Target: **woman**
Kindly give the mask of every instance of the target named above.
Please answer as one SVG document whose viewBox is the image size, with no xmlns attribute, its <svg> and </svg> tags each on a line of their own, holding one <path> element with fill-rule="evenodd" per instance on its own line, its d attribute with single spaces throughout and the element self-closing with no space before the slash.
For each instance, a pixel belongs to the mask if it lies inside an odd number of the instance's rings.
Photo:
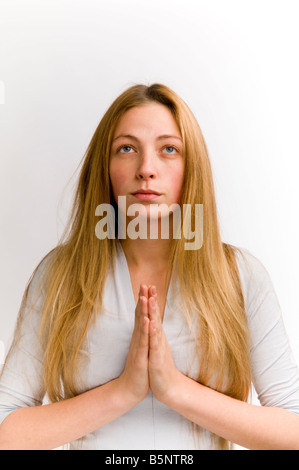
<svg viewBox="0 0 299 470">
<path fill-rule="evenodd" d="M 228 448 L 232 442 L 251 449 L 299 449 L 299 376 L 283 326 L 280 309 L 269 275 L 259 260 L 246 251 L 222 242 L 220 237 L 211 169 L 206 145 L 197 121 L 185 102 L 165 85 L 133 85 L 116 99 L 105 114 L 94 134 L 84 158 L 70 220 L 58 246 L 45 256 L 33 274 L 24 294 L 15 335 L 0 381 L 0 448 L 52 449 L 70 442 L 73 449 L 165 449 Z M 136 203 L 143 206 L 143 218 L 150 222 L 147 226 L 147 236 L 154 219 L 160 225 L 159 237 L 120 237 L 116 227 L 116 237 L 95 234 L 97 208 L 102 204 L 111 205 L 126 229 L 134 219 L 130 207 Z M 196 222 L 194 207 L 203 206 L 203 226 L 203 242 L 200 249 L 185 249 L 186 235 L 182 229 L 180 238 L 173 229 L 173 213 L 165 210 L 173 204 L 190 208 L 192 224 Z M 263 406 L 251 405 L 248 401 L 252 381 Z M 169 238 L 161 236 L 161 228 L 164 219 L 169 219 Z M 126 214 L 119 210 L 118 201 L 125 195 Z M 155 203 L 161 206 L 161 212 L 150 212 Z M 46 394 L 50 403 L 42 405 Z M 181 228 L 186 218 L 183 213 Z"/>
</svg>

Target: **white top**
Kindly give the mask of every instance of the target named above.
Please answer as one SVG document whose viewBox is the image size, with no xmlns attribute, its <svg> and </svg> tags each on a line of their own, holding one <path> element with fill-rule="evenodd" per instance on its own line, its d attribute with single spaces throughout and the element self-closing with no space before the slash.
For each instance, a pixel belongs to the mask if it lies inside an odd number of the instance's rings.
<svg viewBox="0 0 299 470">
<path fill-rule="evenodd" d="M 248 263 L 238 253 L 237 258 L 252 341 L 250 349 L 253 373 L 253 382 L 261 405 L 281 407 L 299 415 L 299 373 L 291 351 L 283 323 L 280 306 L 267 270 L 260 261 L 246 250 L 241 249 Z M 106 308 L 98 316 L 96 326 L 88 331 L 85 349 L 81 351 L 84 364 L 82 368 L 80 393 L 105 383 L 119 376 L 124 369 L 134 325 L 135 303 L 126 257 L 119 242 L 117 253 L 115 276 L 111 272 L 107 278 L 104 294 L 104 304 Z M 209 432 L 204 433 L 199 448 L 195 442 L 189 421 L 157 400 L 150 391 L 142 402 L 119 418 L 86 436 L 82 442 L 76 441 L 70 444 L 70 449 L 101 449 L 110 450 L 133 449 L 212 449 L 212 443 Z M 45 397 L 41 379 L 42 375 L 41 352 L 38 352 L 36 336 L 40 319 L 40 310 L 37 305 L 32 315 L 26 315 L 23 323 L 21 339 L 8 358 L 0 383 L 0 424 L 9 413 L 20 407 L 41 405 Z M 196 359 L 194 362 L 194 341 L 183 315 L 173 301 L 174 277 L 169 286 L 163 322 L 163 327 L 172 352 L 175 365 L 182 372 L 195 379 L 197 372 Z M 33 280 L 29 294 L 29 300 L 34 291 L 38 277 L 39 269 Z"/>
</svg>

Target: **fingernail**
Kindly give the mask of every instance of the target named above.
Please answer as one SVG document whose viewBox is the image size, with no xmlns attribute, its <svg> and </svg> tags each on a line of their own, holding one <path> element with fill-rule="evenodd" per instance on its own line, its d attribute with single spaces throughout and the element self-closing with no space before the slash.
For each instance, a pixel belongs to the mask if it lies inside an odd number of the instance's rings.
<svg viewBox="0 0 299 470">
<path fill-rule="evenodd" d="M 156 286 L 154 286 L 153 285 L 152 290 L 153 295 L 155 295 L 157 293 L 156 288 Z"/>
<path fill-rule="evenodd" d="M 156 303 L 154 298 L 152 298 L 150 299 L 151 303 L 151 306 L 154 307 L 155 307 Z"/>
</svg>

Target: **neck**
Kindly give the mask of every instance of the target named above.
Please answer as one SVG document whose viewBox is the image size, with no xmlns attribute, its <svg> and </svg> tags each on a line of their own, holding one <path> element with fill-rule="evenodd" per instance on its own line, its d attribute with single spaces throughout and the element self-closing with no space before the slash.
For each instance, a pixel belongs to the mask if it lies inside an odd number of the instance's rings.
<svg viewBox="0 0 299 470">
<path fill-rule="evenodd" d="M 119 239 L 127 259 L 128 264 L 133 268 L 138 269 L 152 268 L 161 271 L 165 270 L 170 254 L 173 234 L 172 219 L 172 213 L 170 217 L 169 229 L 167 238 L 162 238 L 161 223 L 161 218 L 158 222 L 158 233 L 157 238 L 151 238 L 150 224 L 147 222 L 147 238 L 139 238 L 133 239 L 127 236 L 125 239 Z"/>
<path fill-rule="evenodd" d="M 133 240 L 128 238 L 123 240 L 119 240 L 126 256 L 128 264 L 137 269 L 143 269 L 152 266 L 158 270 L 160 269 L 164 269 L 168 261 L 171 247 L 171 240 L 167 239 L 139 239 Z"/>
</svg>

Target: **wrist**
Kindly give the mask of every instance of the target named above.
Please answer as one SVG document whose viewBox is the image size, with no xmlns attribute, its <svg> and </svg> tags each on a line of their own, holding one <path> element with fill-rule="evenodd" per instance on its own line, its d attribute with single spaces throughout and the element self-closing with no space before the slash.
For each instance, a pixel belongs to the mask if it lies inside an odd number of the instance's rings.
<svg viewBox="0 0 299 470">
<path fill-rule="evenodd" d="M 170 385 L 158 399 L 165 405 L 170 408 L 174 408 L 179 401 L 180 403 L 180 398 L 186 389 L 187 381 L 190 379 L 177 369 L 176 373 L 173 379 L 170 383 Z"/>
<path fill-rule="evenodd" d="M 124 404 L 128 406 L 128 410 L 132 408 L 142 401 L 145 397 L 143 396 L 137 396 L 134 390 L 132 390 L 132 387 L 128 386 L 125 378 L 122 373 L 122 375 L 117 378 L 114 380 L 117 393 Z"/>
</svg>

